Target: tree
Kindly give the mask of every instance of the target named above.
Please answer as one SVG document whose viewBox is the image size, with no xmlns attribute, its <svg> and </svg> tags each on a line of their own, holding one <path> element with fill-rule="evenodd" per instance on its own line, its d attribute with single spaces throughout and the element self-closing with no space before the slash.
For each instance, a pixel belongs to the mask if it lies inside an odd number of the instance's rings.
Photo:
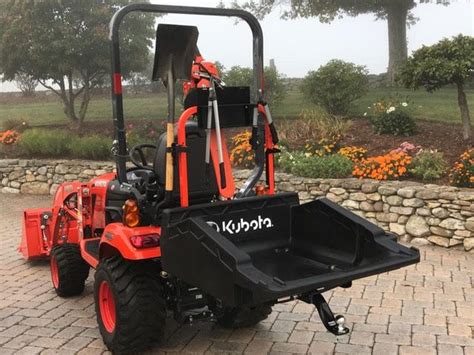
<svg viewBox="0 0 474 355">
<path fill-rule="evenodd" d="M 406 34 L 407 24 L 416 21 L 411 11 L 418 3 L 414 0 L 303 0 L 292 0 L 291 2 L 284 0 L 250 0 L 241 6 L 262 17 L 279 8 L 285 9 L 281 12 L 281 18 L 286 19 L 304 18 L 317 17 L 322 23 L 328 23 L 345 15 L 352 16 L 369 13 L 374 13 L 378 19 L 386 19 L 388 26 L 389 50 L 388 77 L 391 83 L 395 83 L 395 75 L 399 68 L 403 65 L 407 58 L 407 41 Z M 419 3 L 424 3 L 433 2 L 446 5 L 449 4 L 450 0 L 418 0 Z M 236 0 L 234 6 L 240 7 Z"/>
<path fill-rule="evenodd" d="M 284 98 L 286 93 L 283 81 L 283 75 L 276 70 L 266 66 L 264 70 L 265 90 L 265 98 L 270 107 L 278 107 Z M 221 76 L 226 85 L 231 86 L 253 86 L 253 72 L 252 68 L 236 66 L 232 66 L 229 70 L 223 70 Z"/>
<path fill-rule="evenodd" d="M 40 1 L 26 0 L 7 0 L 8 5 L 2 8 L 3 15 L 0 16 L 0 52 L 1 72 L 6 80 L 13 80 L 20 72 L 36 80 L 43 86 L 49 89 L 59 96 L 63 104 L 65 114 L 79 129 L 85 118 L 93 88 L 104 82 L 104 78 L 110 74 L 110 46 L 108 38 L 108 24 L 113 14 L 120 7 L 128 4 L 129 0 L 113 0 L 105 2 L 90 0 L 44 0 Z M 134 14 L 127 17 L 121 27 L 122 68 L 125 78 L 131 71 L 141 71 L 146 64 L 147 55 L 154 35 L 154 18 L 146 14 Z M 79 101 L 79 110 L 76 109 L 76 101 Z"/>
<path fill-rule="evenodd" d="M 352 102 L 367 93 L 368 87 L 367 69 L 363 66 L 360 66 L 340 60 L 332 60 L 325 65 L 321 67 L 316 71 L 310 71 L 303 80 L 301 89 L 306 98 L 315 104 L 321 106 L 329 113 L 335 115 L 346 115 Z"/>
<path fill-rule="evenodd" d="M 20 73 L 16 75 L 14 80 L 17 87 L 22 93 L 23 97 L 31 97 L 35 95 L 35 90 L 38 84 L 38 81 L 29 75 L 22 73 Z"/>
<path fill-rule="evenodd" d="M 406 87 L 416 89 L 423 87 L 429 92 L 433 92 L 444 86 L 452 84 L 456 85 L 458 94 L 458 103 L 460 110 L 463 126 L 463 138 L 468 141 L 471 137 L 471 128 L 470 115 L 465 90 L 465 84 L 469 82 L 472 78 L 474 73 L 474 37 L 459 35 L 450 39 L 444 39 L 437 43 L 431 46 L 424 46 L 413 53 L 401 71 L 399 79 Z"/>
</svg>

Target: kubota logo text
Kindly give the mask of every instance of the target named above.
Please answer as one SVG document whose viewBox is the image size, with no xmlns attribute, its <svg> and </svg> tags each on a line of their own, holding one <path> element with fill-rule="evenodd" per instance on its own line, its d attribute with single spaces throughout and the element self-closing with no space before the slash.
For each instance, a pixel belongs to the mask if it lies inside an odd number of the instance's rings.
<svg viewBox="0 0 474 355">
<path fill-rule="evenodd" d="M 247 221 L 242 218 L 239 219 L 241 220 L 235 221 L 232 219 L 227 221 L 217 222 L 211 221 L 207 221 L 207 224 L 214 228 L 218 232 L 233 234 L 237 234 L 241 232 L 255 231 L 270 228 L 274 226 L 270 218 L 264 218 L 259 214 L 257 218 L 250 221 Z"/>
</svg>

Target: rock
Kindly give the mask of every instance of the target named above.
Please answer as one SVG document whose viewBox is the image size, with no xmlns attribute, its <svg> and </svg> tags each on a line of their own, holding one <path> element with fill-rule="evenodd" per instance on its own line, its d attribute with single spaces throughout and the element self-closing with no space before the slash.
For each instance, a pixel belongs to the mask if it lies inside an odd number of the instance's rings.
<svg viewBox="0 0 474 355">
<path fill-rule="evenodd" d="M 445 237 L 452 237 L 453 235 L 453 231 L 449 230 L 436 226 L 432 226 L 431 225 L 430 230 L 433 234 Z"/>
<path fill-rule="evenodd" d="M 360 189 L 362 185 L 364 182 L 363 180 L 352 178 L 353 179 L 348 179 L 344 181 L 341 185 L 342 188 L 356 190 Z"/>
<path fill-rule="evenodd" d="M 18 165 L 18 166 L 22 167 L 26 167 L 28 164 L 29 163 L 28 160 L 19 160 Z"/>
<path fill-rule="evenodd" d="M 474 221 L 468 220 L 469 221 L 465 222 L 465 225 L 464 225 L 466 229 L 472 232 L 474 232 Z"/>
<path fill-rule="evenodd" d="M 397 194 L 402 197 L 407 198 L 411 198 L 415 196 L 416 191 L 414 188 L 406 187 L 404 188 L 402 188 L 397 191 Z"/>
<path fill-rule="evenodd" d="M 439 197 L 441 199 L 449 200 L 453 200 L 457 198 L 457 194 L 454 192 L 440 192 Z"/>
<path fill-rule="evenodd" d="M 462 239 L 467 238 L 473 237 L 473 233 L 471 231 L 467 230 L 457 230 L 455 231 L 454 232 L 454 238 Z"/>
<path fill-rule="evenodd" d="M 405 199 L 402 204 L 407 207 L 421 207 L 424 205 L 424 201 L 420 199 L 416 198 L 412 198 L 410 199 Z"/>
<path fill-rule="evenodd" d="M 1 183 L 3 186 L 7 186 L 9 181 L 9 179 L 5 177 L 5 178 L 2 179 Z"/>
<path fill-rule="evenodd" d="M 372 193 L 367 195 L 367 198 L 372 201 L 381 201 L 381 195 L 378 193 Z"/>
<path fill-rule="evenodd" d="M 437 226 L 442 221 L 438 218 L 436 218 L 430 217 L 426 219 L 428 225 L 433 226 Z"/>
<path fill-rule="evenodd" d="M 278 186 L 278 188 L 280 191 L 291 192 L 295 191 L 295 189 L 293 185 L 291 183 L 287 182 L 281 182 Z"/>
<path fill-rule="evenodd" d="M 47 177 L 43 175 L 40 175 L 36 176 L 36 181 L 39 181 L 44 182 L 48 181 Z"/>
<path fill-rule="evenodd" d="M 430 209 L 426 208 L 418 208 L 416 212 L 419 216 L 423 216 L 426 217 L 431 215 L 431 213 Z"/>
<path fill-rule="evenodd" d="M 465 238 L 463 241 L 464 249 L 467 251 L 469 251 L 474 248 L 474 238 Z"/>
<path fill-rule="evenodd" d="M 330 188 L 329 191 L 335 195 L 341 195 L 347 192 L 346 191 L 346 190 L 342 188 L 341 188 L 333 187 L 335 188 Z"/>
<path fill-rule="evenodd" d="M 386 199 L 386 201 L 389 205 L 394 206 L 399 206 L 401 205 L 403 200 L 400 196 L 396 195 L 391 195 L 393 196 L 388 196 Z"/>
<path fill-rule="evenodd" d="M 68 172 L 68 168 L 66 166 L 62 164 L 58 164 L 55 168 L 55 173 L 58 174 L 64 175 L 65 174 Z"/>
<path fill-rule="evenodd" d="M 39 175 L 45 175 L 47 174 L 47 170 L 48 170 L 46 166 L 43 166 L 39 168 L 38 169 L 37 171 Z"/>
<path fill-rule="evenodd" d="M 65 176 L 64 174 L 64 179 L 68 181 L 74 181 L 78 179 L 78 176 L 74 174 L 66 174 Z"/>
<path fill-rule="evenodd" d="M 433 209 L 438 207 L 441 206 L 441 203 L 438 202 L 428 201 L 426 204 L 427 207 Z"/>
<path fill-rule="evenodd" d="M 342 204 L 342 206 L 347 208 L 356 210 L 359 209 L 359 202 L 354 201 L 350 200 L 345 200 Z"/>
<path fill-rule="evenodd" d="M 378 188 L 378 184 L 374 183 L 364 183 L 363 185 L 362 183 L 361 190 L 362 192 L 367 194 L 368 193 L 372 193 L 376 192 Z"/>
<path fill-rule="evenodd" d="M 358 192 L 354 193 L 350 193 L 348 198 L 354 201 L 358 201 L 359 202 L 368 200 L 367 199 L 367 197 L 364 193 Z"/>
<path fill-rule="evenodd" d="M 399 213 L 397 214 L 406 215 L 412 215 L 414 211 L 414 208 L 410 207 L 406 207 L 392 206 L 394 207 L 390 207 L 390 212 Z"/>
<path fill-rule="evenodd" d="M 474 201 L 474 191 L 463 191 L 458 193 L 458 197 L 460 200 L 467 201 Z"/>
<path fill-rule="evenodd" d="M 399 216 L 395 213 L 385 213 L 381 212 L 383 213 L 377 213 L 376 215 L 376 219 L 380 222 L 395 222 L 397 221 Z"/>
<path fill-rule="evenodd" d="M 19 189 L 21 185 L 20 183 L 16 181 L 12 181 L 10 184 L 10 187 L 17 189 Z"/>
<path fill-rule="evenodd" d="M 463 241 L 458 239 L 451 238 L 449 241 L 449 247 L 456 246 L 458 245 L 463 244 Z"/>
<path fill-rule="evenodd" d="M 320 190 L 324 192 L 328 192 L 331 187 L 330 185 L 326 184 L 321 184 L 320 186 Z"/>
<path fill-rule="evenodd" d="M 436 245 L 444 247 L 449 247 L 449 239 L 447 238 L 442 237 L 438 236 L 431 236 L 427 238 L 430 242 Z"/>
<path fill-rule="evenodd" d="M 405 226 L 397 223 L 390 223 L 389 225 L 389 229 L 390 231 L 395 233 L 400 236 L 405 234 Z"/>
<path fill-rule="evenodd" d="M 298 194 L 300 199 L 303 200 L 309 200 L 311 199 L 311 195 L 308 192 L 304 191 Z"/>
<path fill-rule="evenodd" d="M 25 194 L 45 194 L 45 195 L 49 194 L 49 186 L 47 183 L 41 182 L 29 182 L 22 184 L 20 191 Z"/>
<path fill-rule="evenodd" d="M 464 224 L 462 221 L 452 218 L 448 218 L 444 220 L 439 224 L 440 227 L 452 230 L 463 229 L 465 229 Z"/>
<path fill-rule="evenodd" d="M 404 215 L 402 215 L 402 217 L 401 215 L 397 221 L 397 223 L 402 224 L 406 224 L 407 220 L 408 222 L 409 217 Z"/>
<path fill-rule="evenodd" d="M 417 246 L 427 246 L 432 244 L 427 240 L 428 239 L 423 238 L 413 238 L 410 243 Z"/>
<path fill-rule="evenodd" d="M 334 194 L 330 192 L 331 193 L 327 193 L 326 198 L 327 198 L 336 203 L 339 203 L 343 201 L 343 198 Z"/>
<path fill-rule="evenodd" d="M 17 194 L 21 192 L 19 191 L 21 190 L 10 187 L 4 187 L 1 189 L 2 193 L 12 193 Z"/>
<path fill-rule="evenodd" d="M 99 170 L 95 170 L 95 174 L 98 176 L 102 175 L 107 173 L 109 171 L 102 169 L 97 169 Z"/>
<path fill-rule="evenodd" d="M 24 171 L 22 170 L 17 170 L 13 171 L 9 174 L 8 179 L 11 181 L 17 180 L 21 177 L 24 176 Z"/>
<path fill-rule="evenodd" d="M 421 190 L 417 192 L 415 196 L 418 198 L 425 200 L 434 199 L 438 199 L 439 195 L 439 192 L 435 190 L 429 189 L 424 189 L 426 190 Z"/>
<path fill-rule="evenodd" d="M 425 237 L 429 235 L 431 233 L 429 228 L 425 220 L 421 217 L 416 215 L 412 215 L 408 220 L 406 224 L 406 232 L 415 237 Z"/>
<path fill-rule="evenodd" d="M 55 194 L 57 190 L 60 185 L 58 184 L 52 184 L 50 188 L 49 193 L 50 195 L 54 195 Z"/>
<path fill-rule="evenodd" d="M 374 206 L 374 211 L 380 212 L 383 211 L 383 206 L 384 206 L 383 202 L 379 201 L 378 201 L 374 203 L 373 208 Z"/>
<path fill-rule="evenodd" d="M 432 214 L 436 217 L 443 219 L 449 216 L 449 212 L 445 209 L 441 207 L 437 207 L 439 208 L 435 208 L 432 210 Z"/>
<path fill-rule="evenodd" d="M 303 183 L 304 179 L 300 177 L 294 177 L 290 179 L 289 182 L 294 185 L 299 185 Z M 98 175 L 100 175 L 99 173 Z"/>
<path fill-rule="evenodd" d="M 366 201 L 362 201 L 359 206 L 359 208 L 363 211 L 369 212 L 374 211 L 374 206 L 370 203 Z"/>
<path fill-rule="evenodd" d="M 26 177 L 26 181 L 29 182 L 35 181 L 35 176 L 31 174 L 27 174 Z"/>
<path fill-rule="evenodd" d="M 382 195 L 387 196 L 396 194 L 397 190 L 395 188 L 387 186 L 380 186 L 377 191 Z"/>
</svg>

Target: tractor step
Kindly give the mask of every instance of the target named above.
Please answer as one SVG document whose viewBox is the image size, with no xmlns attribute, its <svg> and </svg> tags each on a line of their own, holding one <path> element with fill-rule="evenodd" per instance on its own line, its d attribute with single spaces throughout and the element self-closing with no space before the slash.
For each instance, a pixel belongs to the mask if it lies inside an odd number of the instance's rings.
<svg viewBox="0 0 474 355">
<path fill-rule="evenodd" d="M 219 300 L 226 306 L 235 306 L 247 304 L 258 304 L 292 296 L 303 297 L 324 292 L 335 287 L 347 287 L 353 280 L 396 269 L 419 261 L 419 252 L 414 248 L 408 248 L 397 243 L 396 237 L 349 211 L 326 199 L 321 199 L 300 205 L 297 194 L 286 193 L 272 196 L 261 196 L 165 210 L 163 214 L 163 233 L 161 237 L 162 263 L 164 270 Z M 309 302 L 314 304 L 318 299 L 313 297 Z M 325 307 L 318 307 L 325 315 Z"/>
</svg>

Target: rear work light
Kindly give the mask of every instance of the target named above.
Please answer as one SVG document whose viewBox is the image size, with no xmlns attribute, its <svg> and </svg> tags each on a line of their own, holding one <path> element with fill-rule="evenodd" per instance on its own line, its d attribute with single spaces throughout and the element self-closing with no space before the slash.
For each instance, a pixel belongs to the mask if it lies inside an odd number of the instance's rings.
<svg viewBox="0 0 474 355">
<path fill-rule="evenodd" d="M 160 245 L 160 236 L 157 234 L 148 234 L 144 235 L 136 235 L 131 237 L 130 240 L 132 245 L 136 248 L 140 249 L 144 248 L 155 247 Z"/>
</svg>

